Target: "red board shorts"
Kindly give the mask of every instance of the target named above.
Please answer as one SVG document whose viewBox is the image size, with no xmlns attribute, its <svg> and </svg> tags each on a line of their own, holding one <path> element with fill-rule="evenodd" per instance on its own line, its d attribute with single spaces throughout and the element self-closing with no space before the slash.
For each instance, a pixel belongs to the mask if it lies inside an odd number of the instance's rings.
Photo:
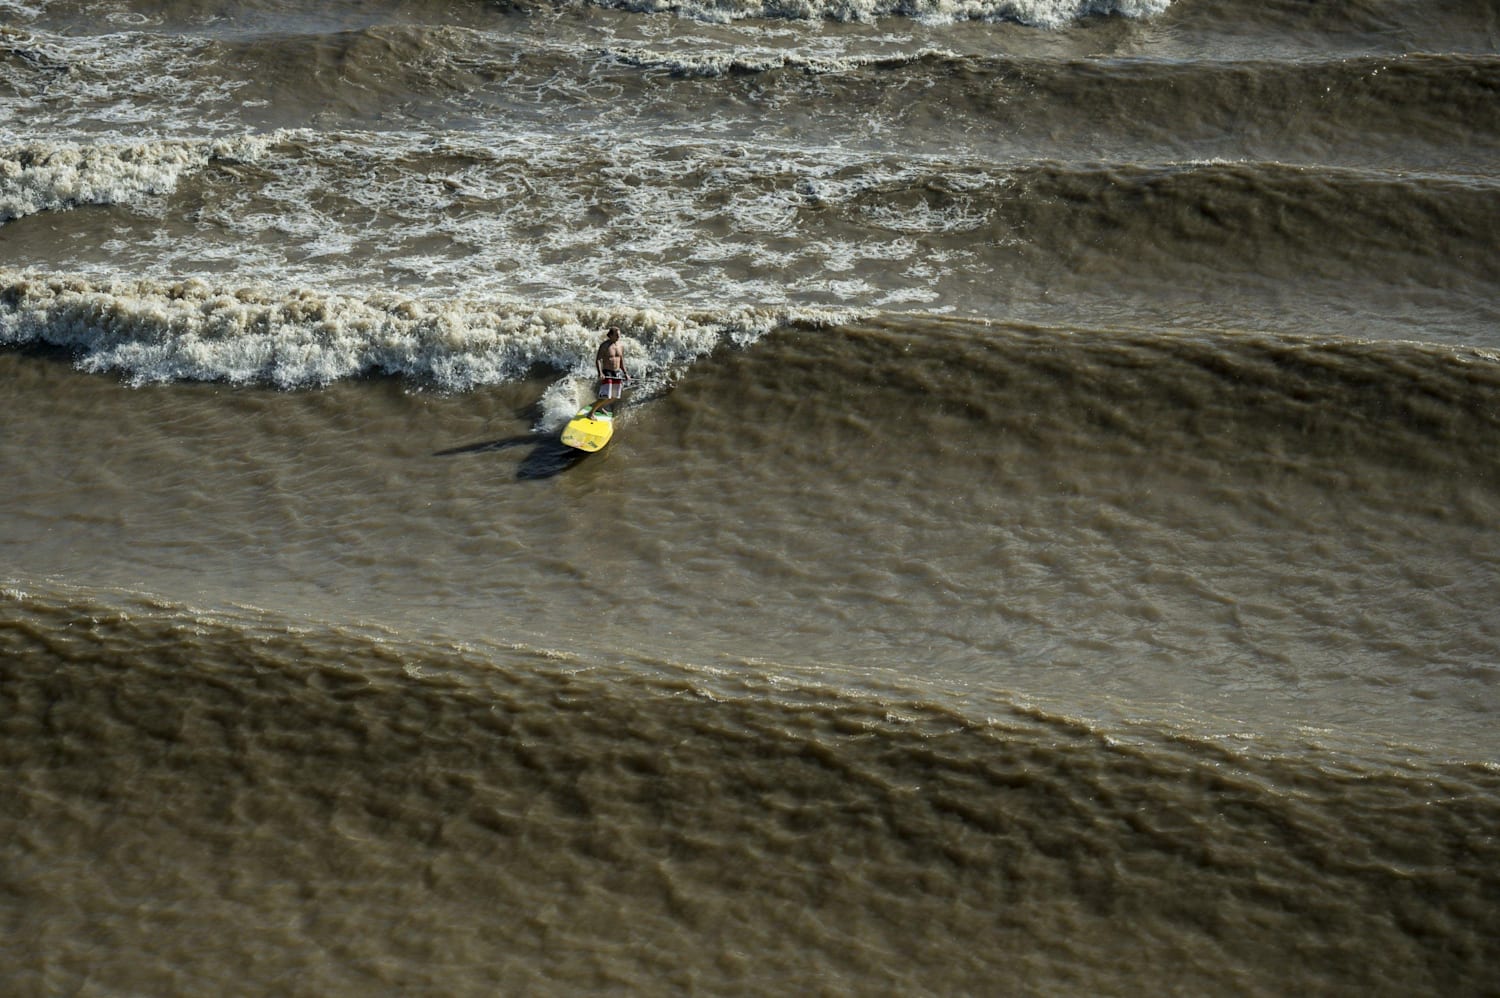
<svg viewBox="0 0 1500 998">
<path fill-rule="evenodd" d="M 613 370 L 615 371 L 605 371 L 600 380 L 598 391 L 598 399 L 619 399 L 622 393 L 624 381 L 624 371 Z"/>
</svg>

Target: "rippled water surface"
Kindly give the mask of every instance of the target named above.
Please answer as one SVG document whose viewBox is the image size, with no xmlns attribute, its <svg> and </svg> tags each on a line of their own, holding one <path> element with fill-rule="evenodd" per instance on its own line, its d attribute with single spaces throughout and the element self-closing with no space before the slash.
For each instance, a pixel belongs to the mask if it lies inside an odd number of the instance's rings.
<svg viewBox="0 0 1500 998">
<path fill-rule="evenodd" d="M 1474 3 L 993 0 L 970 3 L 242 3 L 0 2 L 0 706 L 3 980 L 7 994 L 469 994 L 622 991 L 1045 994 L 1486 994 L 1495 973 L 1500 646 L 1497 457 L 1500 11 Z M 560 445 L 557 430 L 593 390 L 592 350 L 618 324 L 635 381 L 609 448 L 589 456 Z"/>
</svg>

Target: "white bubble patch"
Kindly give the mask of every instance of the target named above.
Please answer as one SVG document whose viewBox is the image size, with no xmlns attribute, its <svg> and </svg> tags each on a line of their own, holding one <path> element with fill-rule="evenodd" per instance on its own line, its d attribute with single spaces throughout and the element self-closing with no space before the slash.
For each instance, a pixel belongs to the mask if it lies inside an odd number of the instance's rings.
<svg viewBox="0 0 1500 998">
<path fill-rule="evenodd" d="M 36 213 L 79 205 L 138 204 L 145 198 L 172 192 L 184 175 L 199 170 L 213 160 L 253 161 L 275 140 L 275 136 L 248 136 L 224 140 L 174 140 L 95 144 L 57 143 L 40 142 L 0 148 L 0 223 Z"/>
<path fill-rule="evenodd" d="M 677 315 L 650 309 L 539 307 L 517 302 L 419 298 L 387 293 L 363 298 L 306 290 L 283 291 L 262 287 L 223 287 L 204 282 L 108 281 L 0 270 L 0 345 L 48 345 L 75 352 L 79 368 L 93 372 L 121 372 L 131 384 L 188 380 L 270 384 L 284 388 L 313 386 L 371 373 L 401 376 L 455 390 L 519 379 L 541 365 L 576 377 L 592 377 L 592 356 L 603 329 L 619 325 L 646 388 L 666 383 L 724 342 L 746 346 L 785 322 L 828 323 L 850 318 L 841 314 L 756 309 Z"/>
<path fill-rule="evenodd" d="M 903 16 L 938 23 L 973 20 L 1009 20 L 1036 27 L 1059 28 L 1088 16 L 1109 15 L 1144 17 L 1159 14 L 1171 6 L 1172 0 L 596 0 L 596 5 L 645 12 L 673 12 L 683 16 L 721 23 L 750 18 L 775 18 L 801 20 L 870 21 L 885 17 Z"/>
</svg>

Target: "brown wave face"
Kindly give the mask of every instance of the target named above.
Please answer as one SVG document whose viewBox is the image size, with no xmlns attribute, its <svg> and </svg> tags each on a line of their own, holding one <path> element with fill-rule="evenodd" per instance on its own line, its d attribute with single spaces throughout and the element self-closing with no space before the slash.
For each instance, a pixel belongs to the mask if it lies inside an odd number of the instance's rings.
<svg viewBox="0 0 1500 998">
<path fill-rule="evenodd" d="M 1494 916 L 1483 900 L 1494 890 L 1497 777 L 1486 767 L 1435 764 L 1416 771 L 1313 750 L 1280 759 L 1179 738 L 1109 730 L 996 703 L 982 720 L 892 691 L 860 694 L 747 673 L 734 677 L 597 669 L 521 651 L 494 654 L 165 603 L 7 590 L 3 742 L 8 774 L 0 808 L 9 938 L 49 958 L 6 971 L 14 989 L 226 989 L 245 994 L 427 988 L 461 995 L 495 990 L 654 989 L 673 980 L 711 991 L 817 987 L 1159 993 L 1165 966 L 1175 989 L 1281 991 L 1317 978 L 1335 988 L 1482 990 L 1496 956 Z"/>
</svg>

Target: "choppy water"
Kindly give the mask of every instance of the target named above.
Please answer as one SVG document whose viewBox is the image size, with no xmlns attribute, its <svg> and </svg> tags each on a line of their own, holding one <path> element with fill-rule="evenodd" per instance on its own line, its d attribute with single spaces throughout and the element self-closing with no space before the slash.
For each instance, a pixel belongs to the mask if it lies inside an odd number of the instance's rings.
<svg viewBox="0 0 1500 998">
<path fill-rule="evenodd" d="M 40 2 L 0 2 L 0 754 L 0 976 L 8 994 L 452 994 L 622 992 L 955 994 L 1486 994 L 1500 964 L 1500 613 L 1499 254 L 1500 6 L 1474 2 L 520 3 Z M 594 344 L 619 323 L 639 382 L 610 448 L 587 458 L 558 444 L 555 431 L 589 389 Z"/>
</svg>

